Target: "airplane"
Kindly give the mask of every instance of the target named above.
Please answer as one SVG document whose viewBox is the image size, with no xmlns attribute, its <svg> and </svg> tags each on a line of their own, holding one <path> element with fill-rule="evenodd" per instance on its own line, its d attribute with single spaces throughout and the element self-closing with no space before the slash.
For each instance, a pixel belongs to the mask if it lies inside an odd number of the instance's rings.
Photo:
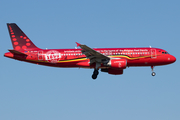
<svg viewBox="0 0 180 120">
<path fill-rule="evenodd" d="M 99 73 L 99 69 L 101 69 L 101 72 L 105 72 L 112 75 L 122 75 L 124 70 L 128 67 L 138 67 L 147 66 L 151 67 L 152 71 L 152 76 L 155 76 L 156 74 L 154 71 L 154 67 L 157 66 L 165 65 L 173 63 L 177 60 L 176 59 L 173 55 L 171 55 L 166 51 L 162 49 L 158 48 L 147 47 L 129 48 L 91 48 L 86 45 L 82 44 L 76 42 L 77 46 L 76 48 L 74 49 L 41 49 L 36 46 L 26 35 L 15 23 L 7 23 L 7 26 L 9 31 L 10 37 L 13 47 L 13 49 L 11 49 L 7 50 L 10 52 L 5 53 L 4 56 L 10 58 L 21 61 L 42 65 L 54 67 L 71 68 L 89 68 L 94 69 L 92 76 L 92 79 L 96 79 Z M 77 47 L 80 47 L 79 50 Z"/>
</svg>

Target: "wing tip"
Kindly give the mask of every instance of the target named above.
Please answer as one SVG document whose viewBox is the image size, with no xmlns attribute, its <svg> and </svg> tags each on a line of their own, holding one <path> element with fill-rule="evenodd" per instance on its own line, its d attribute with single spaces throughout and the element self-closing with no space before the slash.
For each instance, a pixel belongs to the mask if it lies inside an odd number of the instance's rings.
<svg viewBox="0 0 180 120">
<path fill-rule="evenodd" d="M 76 42 L 78 48 L 81 44 L 80 43 Z"/>
</svg>

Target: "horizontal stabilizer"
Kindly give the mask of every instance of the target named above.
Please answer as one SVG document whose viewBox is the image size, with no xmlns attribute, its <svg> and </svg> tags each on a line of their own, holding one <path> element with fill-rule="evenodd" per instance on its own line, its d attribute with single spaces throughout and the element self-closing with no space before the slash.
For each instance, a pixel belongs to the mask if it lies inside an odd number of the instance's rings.
<svg viewBox="0 0 180 120">
<path fill-rule="evenodd" d="M 15 50 L 9 50 L 11 53 L 21 55 L 27 55 L 25 54 Z"/>
</svg>

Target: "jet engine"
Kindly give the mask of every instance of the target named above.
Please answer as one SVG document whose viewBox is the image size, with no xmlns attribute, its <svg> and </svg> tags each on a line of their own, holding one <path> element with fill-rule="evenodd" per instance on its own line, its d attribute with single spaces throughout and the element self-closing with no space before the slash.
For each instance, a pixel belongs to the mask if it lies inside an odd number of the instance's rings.
<svg viewBox="0 0 180 120">
<path fill-rule="evenodd" d="M 125 59 L 113 59 L 109 60 L 109 62 L 107 64 L 110 68 L 115 69 L 125 69 L 127 65 L 127 60 Z"/>
</svg>

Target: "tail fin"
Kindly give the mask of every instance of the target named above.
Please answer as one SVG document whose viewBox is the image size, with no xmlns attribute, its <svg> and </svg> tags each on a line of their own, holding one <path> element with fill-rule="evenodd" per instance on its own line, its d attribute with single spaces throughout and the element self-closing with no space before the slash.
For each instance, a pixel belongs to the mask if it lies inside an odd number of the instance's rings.
<svg viewBox="0 0 180 120">
<path fill-rule="evenodd" d="M 34 45 L 34 44 L 26 35 L 15 23 L 7 23 L 8 28 L 10 36 L 14 50 L 21 51 L 21 50 L 36 49 L 34 48 L 39 49 L 39 48 Z"/>
</svg>

